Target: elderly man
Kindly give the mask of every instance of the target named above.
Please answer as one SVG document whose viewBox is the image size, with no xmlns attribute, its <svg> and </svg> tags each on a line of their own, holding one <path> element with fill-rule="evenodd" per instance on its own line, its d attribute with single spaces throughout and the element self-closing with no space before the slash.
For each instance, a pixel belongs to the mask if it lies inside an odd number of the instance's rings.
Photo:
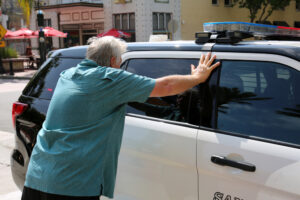
<svg viewBox="0 0 300 200">
<path fill-rule="evenodd" d="M 102 195 L 113 198 L 118 159 L 121 143 L 124 125 L 126 102 L 145 102 L 148 97 L 160 97 L 178 94 L 200 83 L 205 82 L 211 73 L 220 63 L 212 64 L 215 58 L 208 55 L 202 55 L 198 67 L 191 65 L 191 75 L 175 75 L 154 79 L 130 73 L 119 69 L 122 61 L 121 54 L 126 51 L 126 44 L 120 40 L 112 37 L 104 37 L 99 39 L 94 39 L 87 49 L 86 59 L 76 66 L 61 73 L 56 88 L 49 106 L 45 122 L 37 137 L 36 144 L 32 153 L 26 177 L 25 186 L 23 191 L 22 200 L 57 199 L 61 200 L 68 199 L 98 199 Z"/>
</svg>

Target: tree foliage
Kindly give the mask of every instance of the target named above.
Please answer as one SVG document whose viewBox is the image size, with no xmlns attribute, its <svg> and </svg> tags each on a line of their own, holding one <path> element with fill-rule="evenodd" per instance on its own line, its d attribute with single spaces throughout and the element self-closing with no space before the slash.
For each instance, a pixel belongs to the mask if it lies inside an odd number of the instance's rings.
<svg viewBox="0 0 300 200">
<path fill-rule="evenodd" d="M 25 21 L 26 19 L 26 23 L 29 27 L 30 22 L 31 8 L 33 7 L 34 1 L 35 0 L 18 0 L 19 4 L 22 9 L 24 13 Z"/>
<path fill-rule="evenodd" d="M 254 22 L 256 18 L 258 20 L 256 21 L 264 22 L 271 16 L 274 10 L 278 10 L 283 9 L 289 5 L 291 0 L 234 0 L 234 3 L 239 5 L 240 8 L 246 8 L 248 9 L 250 13 L 249 17 L 251 22 Z M 260 15 L 257 17 L 259 11 L 261 11 Z M 298 1 L 300 0 L 295 0 Z"/>
</svg>

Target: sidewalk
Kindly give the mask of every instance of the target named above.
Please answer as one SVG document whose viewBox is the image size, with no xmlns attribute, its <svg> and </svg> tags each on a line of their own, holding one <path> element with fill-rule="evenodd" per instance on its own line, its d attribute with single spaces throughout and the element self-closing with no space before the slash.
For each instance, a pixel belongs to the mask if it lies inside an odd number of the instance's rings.
<svg viewBox="0 0 300 200">
<path fill-rule="evenodd" d="M 0 74 L 0 79 L 17 79 L 30 80 L 32 77 L 37 71 L 37 69 L 26 69 L 22 72 L 14 72 L 14 75 L 10 75 L 8 71 L 8 73 Z"/>
<path fill-rule="evenodd" d="M 10 155 L 14 146 L 14 134 L 12 133 L 7 132 L 3 131 L 0 131 L 0 184 L 1 185 L 0 190 L 0 199 L 3 200 L 19 200 L 21 197 L 21 192 L 17 187 L 14 182 L 11 174 L 10 165 Z"/>
</svg>

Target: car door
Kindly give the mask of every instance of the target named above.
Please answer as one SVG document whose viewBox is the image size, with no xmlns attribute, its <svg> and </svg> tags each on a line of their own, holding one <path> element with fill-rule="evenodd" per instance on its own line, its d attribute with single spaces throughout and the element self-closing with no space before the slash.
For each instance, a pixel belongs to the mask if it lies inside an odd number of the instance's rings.
<svg viewBox="0 0 300 200">
<path fill-rule="evenodd" d="M 197 138 L 197 167 L 199 178 L 199 199 L 228 200 L 293 200 L 300 199 L 300 176 L 298 172 L 300 168 L 300 91 L 300 71 L 299 62 L 283 56 L 267 54 L 227 53 L 216 53 L 217 57 L 222 60 L 222 65 L 218 70 L 219 75 L 218 86 L 209 85 L 208 93 L 212 95 L 211 101 L 212 105 L 209 122 L 205 124 L 201 121 L 200 127 Z"/>
<path fill-rule="evenodd" d="M 131 102 L 128 106 L 122 145 L 120 155 L 115 194 L 115 199 L 174 200 L 180 200 L 185 199 L 198 200 L 198 192 L 196 162 L 196 137 L 198 130 L 198 126 L 193 125 L 188 117 L 189 96 L 192 94 L 188 92 L 178 95 L 160 98 L 149 98 L 147 102 L 142 104 Z M 191 57 L 180 58 L 167 52 L 157 53 L 142 52 L 138 53 L 133 52 L 125 54 L 124 60 L 126 60 L 127 70 L 134 73 L 151 77 L 156 78 L 172 74 L 190 74 L 190 64 L 198 64 L 198 58 L 189 58 Z"/>
</svg>

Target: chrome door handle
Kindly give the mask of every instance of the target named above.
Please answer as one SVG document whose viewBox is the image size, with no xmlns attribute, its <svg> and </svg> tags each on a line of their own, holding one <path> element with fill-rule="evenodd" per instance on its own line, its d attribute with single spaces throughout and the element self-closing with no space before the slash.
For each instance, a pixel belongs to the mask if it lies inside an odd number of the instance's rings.
<svg viewBox="0 0 300 200">
<path fill-rule="evenodd" d="M 256 168 L 256 166 L 250 163 L 240 161 L 236 161 L 225 158 L 227 157 L 213 155 L 211 158 L 211 162 L 212 162 L 219 165 L 224 166 L 228 166 L 244 170 L 245 171 L 251 172 L 255 172 Z"/>
</svg>

